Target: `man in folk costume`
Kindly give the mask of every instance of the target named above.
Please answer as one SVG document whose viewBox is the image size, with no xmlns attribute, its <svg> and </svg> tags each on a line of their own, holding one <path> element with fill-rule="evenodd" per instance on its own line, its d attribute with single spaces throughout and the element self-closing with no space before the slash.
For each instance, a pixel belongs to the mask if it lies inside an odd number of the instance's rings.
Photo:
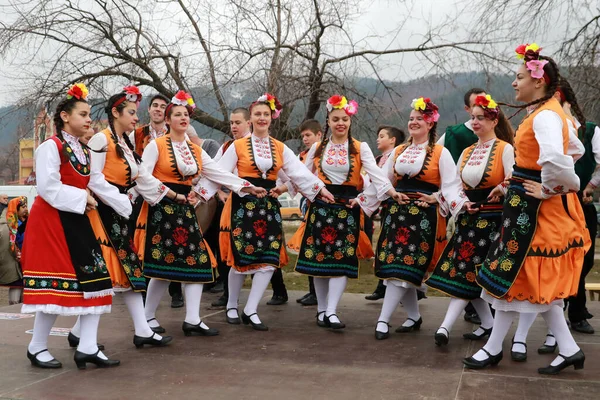
<svg viewBox="0 0 600 400">
<path fill-rule="evenodd" d="M 570 141 L 568 118 L 560 104 L 554 97 L 561 78 L 557 64 L 550 57 L 540 55 L 540 47 L 536 43 L 518 46 L 516 55 L 524 61 L 518 68 L 513 86 L 516 100 L 526 103 L 521 108 L 527 108 L 528 113 L 517 130 L 515 142 L 515 165 L 503 206 L 502 227 L 477 275 L 477 281 L 483 288 L 482 298 L 490 303 L 496 311 L 492 333 L 484 347 L 472 356 L 462 360 L 466 367 L 476 369 L 498 364 L 503 358 L 502 345 L 514 318 L 520 313 L 540 313 L 553 333 L 560 349 L 560 354 L 546 367 L 537 369 L 540 374 L 556 374 L 571 365 L 580 370 L 584 365 L 585 357 L 568 328 L 563 311 L 563 300 L 577 293 L 584 255 L 591 243 L 582 208 L 576 194 L 580 187 L 580 179 L 575 173 L 573 158 L 569 155 Z"/>
</svg>

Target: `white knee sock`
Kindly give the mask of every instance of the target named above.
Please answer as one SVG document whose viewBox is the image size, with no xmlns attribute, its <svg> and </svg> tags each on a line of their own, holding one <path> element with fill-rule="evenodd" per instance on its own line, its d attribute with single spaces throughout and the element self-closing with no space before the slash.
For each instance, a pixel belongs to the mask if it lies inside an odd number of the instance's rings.
<svg viewBox="0 0 600 400">
<path fill-rule="evenodd" d="M 380 315 L 377 321 L 384 321 L 382 322 L 378 322 L 376 329 L 377 331 L 385 333 L 389 330 L 387 324 L 390 320 L 393 313 L 396 309 L 401 299 L 404 295 L 406 293 L 407 289 L 403 287 L 399 287 L 392 284 L 387 284 L 386 290 Z"/>
<path fill-rule="evenodd" d="M 201 322 L 200 313 L 201 298 L 203 291 L 203 284 L 191 283 L 184 284 L 186 312 L 185 322 L 195 325 Z M 202 321 L 201 327 L 205 329 L 209 329 Z"/>
<path fill-rule="evenodd" d="M 34 319 L 33 335 L 28 347 L 28 349 L 31 354 L 35 354 L 42 350 L 47 349 L 48 337 L 57 317 L 57 314 L 48 314 L 40 312 L 36 312 L 35 321 Z M 54 357 L 47 351 L 36 356 L 39 361 L 46 362 L 51 361 Z"/>
<path fill-rule="evenodd" d="M 96 314 L 89 315 L 81 315 L 81 335 L 79 345 L 77 348 L 78 351 L 87 354 L 95 354 L 97 351 L 99 357 L 103 359 L 107 359 L 105 355 L 101 352 L 99 352 L 97 345 L 97 335 L 100 318 L 100 315 Z"/>
<path fill-rule="evenodd" d="M 8 295 L 9 305 L 18 304 L 22 302 L 21 297 L 23 292 L 23 288 L 9 288 Z"/>
<path fill-rule="evenodd" d="M 250 293 L 244 309 L 244 313 L 249 316 L 252 321 L 257 324 L 260 324 L 261 322 L 258 315 L 251 315 L 257 313 L 257 308 L 260 301 L 264 295 L 264 293 L 269 284 L 274 271 L 260 271 L 255 273 L 252 282 Z"/>
<path fill-rule="evenodd" d="M 552 331 L 558 344 L 560 350 L 560 354 L 566 357 L 570 357 L 579 351 L 580 349 L 576 343 L 568 327 L 565 319 L 563 310 L 558 306 L 552 306 L 550 310 L 546 311 L 542 315 L 551 331 Z M 557 365 L 563 361 L 563 357 L 559 356 L 550 364 L 554 366 Z"/>
<path fill-rule="evenodd" d="M 78 338 L 81 336 L 80 329 L 80 316 L 78 316 L 75 324 L 71 329 L 71 333 Z"/>
<path fill-rule="evenodd" d="M 452 329 L 452 327 L 458 317 L 462 312 L 464 308 L 468 302 L 465 300 L 456 298 L 452 298 L 449 305 L 444 319 L 440 327 L 437 332 L 449 336 L 449 334 Z"/>
<path fill-rule="evenodd" d="M 347 283 L 347 276 L 329 278 L 329 289 L 327 301 L 327 306 L 325 315 L 330 317 L 330 321 L 336 323 L 340 322 L 339 318 L 335 315 L 337 312 L 337 307 L 346 287 Z"/>
<path fill-rule="evenodd" d="M 526 343 L 527 339 L 528 333 L 537 316 L 537 313 L 519 313 L 519 318 L 517 328 L 514 337 L 514 342 L 519 342 Z M 525 353 L 527 351 L 525 346 L 521 344 L 514 344 L 511 349 L 516 352 Z"/>
<path fill-rule="evenodd" d="M 151 337 L 154 333 L 151 329 L 147 321 L 145 314 L 144 305 L 141 293 L 130 290 L 123 293 L 123 298 L 132 319 L 134 325 L 135 335 L 142 337 Z M 160 340 L 162 336 L 156 334 L 154 339 Z"/>
<path fill-rule="evenodd" d="M 502 349 L 503 342 L 512 324 L 513 320 L 517 315 L 519 313 L 512 311 L 501 311 L 497 310 L 495 314 L 494 323 L 492 332 L 487 342 L 484 346 L 483 349 L 487 350 L 491 355 L 497 355 Z M 479 350 L 473 357 L 477 360 L 481 361 L 487 359 L 488 355 L 483 350 Z"/>
<path fill-rule="evenodd" d="M 314 277 L 313 283 L 314 281 L 315 292 L 317 299 L 318 304 L 317 309 L 319 316 L 319 320 L 323 322 L 325 312 L 327 309 L 327 301 L 329 290 L 329 279 L 331 278 L 326 278 Z"/>
<path fill-rule="evenodd" d="M 163 280 L 159 279 L 151 278 L 148 286 L 146 298 L 145 311 L 145 316 L 147 320 L 153 320 L 149 322 L 149 327 L 157 327 L 161 325 L 156 319 L 156 311 L 161 300 L 168 288 L 170 283 L 170 281 Z"/>
<path fill-rule="evenodd" d="M 240 274 L 235 273 L 234 268 L 230 268 L 228 276 L 228 288 L 229 292 L 227 305 L 226 308 L 229 309 L 238 309 L 238 302 L 240 293 L 243 286 L 246 275 Z M 227 316 L 231 318 L 235 318 L 239 317 L 238 313 L 234 310 L 232 310 L 227 312 Z"/>
<path fill-rule="evenodd" d="M 483 334 L 483 329 L 488 329 L 493 327 L 494 319 L 492 314 L 488 303 L 482 299 L 478 298 L 479 299 L 471 300 L 471 304 L 472 304 L 481 320 L 481 324 L 479 328 L 473 332 L 478 335 Z"/>
<path fill-rule="evenodd" d="M 400 300 L 403 306 L 407 313 L 408 319 L 401 326 L 410 327 L 416 323 L 412 321 L 418 321 L 421 317 L 419 310 L 417 294 L 417 288 L 407 288 L 405 293 Z"/>
<path fill-rule="evenodd" d="M 554 336 L 554 335 L 550 329 L 548 329 L 544 344 L 548 346 L 552 346 L 556 345 L 556 340 Z"/>
</svg>

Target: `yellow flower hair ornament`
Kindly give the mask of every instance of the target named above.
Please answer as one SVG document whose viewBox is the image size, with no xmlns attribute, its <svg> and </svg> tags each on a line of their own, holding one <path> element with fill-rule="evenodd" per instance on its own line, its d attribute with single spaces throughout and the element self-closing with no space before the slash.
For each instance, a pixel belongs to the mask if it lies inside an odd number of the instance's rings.
<svg viewBox="0 0 600 400">
<path fill-rule="evenodd" d="M 358 110 L 358 103 L 354 100 L 348 101 L 345 96 L 335 95 L 330 97 L 327 101 L 326 106 L 328 113 L 336 109 L 343 109 L 348 116 L 352 116 L 356 114 Z"/>
<path fill-rule="evenodd" d="M 423 119 L 427 122 L 437 122 L 440 116 L 438 110 L 438 106 L 433 103 L 430 98 L 420 97 L 412 100 L 411 104 L 411 108 L 416 111 L 420 111 L 423 115 Z"/>
<path fill-rule="evenodd" d="M 67 93 L 67 99 L 70 99 L 75 98 L 78 100 L 86 100 L 89 92 L 85 84 L 81 83 L 77 83 L 70 87 L 70 88 Z"/>
</svg>

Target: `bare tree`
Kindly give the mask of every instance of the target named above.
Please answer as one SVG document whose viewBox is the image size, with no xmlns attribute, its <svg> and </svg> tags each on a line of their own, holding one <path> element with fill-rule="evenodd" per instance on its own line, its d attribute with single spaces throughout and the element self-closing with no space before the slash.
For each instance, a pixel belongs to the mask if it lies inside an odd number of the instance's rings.
<svg viewBox="0 0 600 400">
<path fill-rule="evenodd" d="M 0 54 L 30 71 L 30 81 L 22 83 L 33 90 L 26 94 L 36 98 L 55 99 L 63 94 L 66 86 L 78 81 L 86 81 L 98 96 L 104 97 L 118 89 L 119 84 L 131 82 L 151 88 L 169 97 L 178 89 L 193 90 L 198 106 L 192 117 L 205 126 L 227 132 L 230 105 L 244 93 L 255 99 L 263 90 L 275 93 L 284 105 L 284 112 L 274 126 L 274 135 L 284 140 L 295 135 L 293 127 L 302 119 L 315 117 L 327 96 L 336 90 L 362 97 L 363 103 L 378 105 L 383 98 L 393 103 L 401 97 L 380 74 L 383 67 L 390 67 L 388 56 L 406 53 L 421 55 L 426 68 L 442 68 L 450 57 L 466 54 L 494 58 L 478 51 L 484 43 L 481 39 L 452 41 L 445 39 L 453 26 L 432 27 L 411 47 L 399 46 L 400 38 L 406 35 L 401 18 L 393 31 L 355 38 L 351 28 L 368 2 L 359 0 L 208 0 L 199 2 L 194 0 L 11 0 L 0 10 L 9 22 L 0 22 Z M 378 82 L 376 93 L 366 94 L 359 89 L 359 78 L 373 75 Z M 410 9 L 397 0 L 390 5 L 396 15 L 410 15 Z"/>
</svg>

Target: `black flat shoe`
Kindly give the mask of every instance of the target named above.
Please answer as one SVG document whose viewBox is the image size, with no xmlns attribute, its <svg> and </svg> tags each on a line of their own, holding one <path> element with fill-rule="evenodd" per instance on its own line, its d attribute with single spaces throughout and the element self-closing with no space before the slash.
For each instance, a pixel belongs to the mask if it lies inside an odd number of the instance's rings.
<svg viewBox="0 0 600 400">
<path fill-rule="evenodd" d="M 320 315 L 325 313 L 325 311 L 321 311 L 316 314 L 316 321 L 318 326 L 324 328 L 331 326 L 324 320 L 326 319 L 320 320 L 319 317 Z"/>
<path fill-rule="evenodd" d="M 375 339 L 378 340 L 384 340 L 390 338 L 389 327 L 392 327 L 385 321 L 378 321 L 377 324 L 381 323 L 386 324 L 388 327 L 388 331 L 384 333 L 377 330 L 377 325 L 376 326 L 375 335 Z"/>
<path fill-rule="evenodd" d="M 301 302 L 309 296 L 311 296 L 311 292 L 307 293 L 303 296 L 300 298 L 296 299 L 297 304 L 298 303 L 303 303 Z"/>
<path fill-rule="evenodd" d="M 163 327 L 159 325 L 160 326 L 154 327 L 150 327 L 153 332 L 156 333 L 161 334 L 166 332 L 166 331 Z M 152 318 L 146 321 L 148 322 L 148 323 L 154 320 L 156 320 L 156 318 Z"/>
<path fill-rule="evenodd" d="M 401 326 L 396 329 L 395 332 L 400 333 L 404 333 L 421 330 L 420 329 L 420 327 L 423 321 L 421 316 L 418 321 L 416 321 L 412 318 L 408 318 L 408 320 L 410 320 L 414 322 L 415 323 L 411 326 Z"/>
<path fill-rule="evenodd" d="M 54 358 L 52 360 L 44 362 L 37 359 L 37 355 L 38 355 L 49 350 L 45 349 L 33 354 L 27 351 L 27 357 L 30 361 L 32 366 L 35 366 L 41 368 L 49 369 L 53 369 L 62 368 L 62 363 Z"/>
<path fill-rule="evenodd" d="M 318 302 L 316 296 L 312 294 L 309 294 L 308 296 L 301 301 L 300 302 L 301 305 L 306 306 L 314 306 L 318 304 Z"/>
<path fill-rule="evenodd" d="M 474 369 L 482 369 L 490 365 L 493 366 L 497 365 L 501 361 L 503 357 L 503 352 L 501 351 L 496 355 L 492 356 L 487 350 L 481 349 L 488 355 L 487 359 L 480 361 L 477 360 L 472 357 L 464 358 L 463 363 L 467 368 Z"/>
<path fill-rule="evenodd" d="M 374 291 L 371 295 L 364 296 L 366 300 L 375 301 L 384 298 L 385 294 L 385 292 Z"/>
<path fill-rule="evenodd" d="M 201 325 L 202 321 L 195 325 L 188 323 L 184 321 L 182 325 L 182 329 L 185 336 L 190 336 L 193 334 L 197 334 L 200 336 L 216 336 L 220 333 L 216 328 L 203 328 Z"/>
<path fill-rule="evenodd" d="M 434 336 L 435 344 L 438 346 L 444 346 L 448 344 L 449 340 L 449 333 L 447 329 L 443 327 L 438 328 L 440 329 L 444 329 L 446 332 L 446 334 L 440 333 L 441 332 L 436 332 Z"/>
<path fill-rule="evenodd" d="M 223 296 L 221 296 L 215 301 L 211 303 L 211 306 L 214 307 L 225 307 L 227 304 L 227 297 Z"/>
<path fill-rule="evenodd" d="M 332 322 L 330 321 L 330 317 L 334 316 L 338 317 L 337 316 L 336 314 L 333 314 L 329 316 L 325 315 L 324 317 L 324 321 L 327 325 L 329 327 L 333 329 L 341 329 L 345 328 L 345 324 L 340 321 L 341 322 Z M 338 319 L 339 321 L 339 316 Z"/>
<path fill-rule="evenodd" d="M 478 325 L 481 325 L 481 321 L 477 313 L 476 312 L 470 313 L 465 312 L 464 316 L 464 320 L 471 323 Z"/>
<path fill-rule="evenodd" d="M 228 324 L 239 325 L 241 324 L 240 317 L 239 319 L 239 314 L 237 308 L 228 308 L 226 312 L 226 320 Z M 228 316 L 228 312 L 231 310 L 235 310 L 238 316 L 234 318 Z"/>
<path fill-rule="evenodd" d="M 556 366 L 550 366 L 538 369 L 538 373 L 548 375 L 556 375 L 562 370 L 572 365 L 573 365 L 575 370 L 579 370 L 584 368 L 585 354 L 580 350 L 573 355 L 568 357 L 558 354 L 565 360 Z"/>
<path fill-rule="evenodd" d="M 246 315 L 244 311 L 241 316 L 242 322 L 246 325 L 251 324 L 252 328 L 259 331 L 268 331 L 268 327 L 261 322 L 261 323 L 257 324 L 252 321 L 250 317 L 254 315 L 257 315 L 257 313 L 254 313 L 250 315 Z"/>
<path fill-rule="evenodd" d="M 527 344 L 523 342 L 515 342 L 513 337 L 511 348 L 511 359 L 516 362 L 523 362 L 527 360 Z M 519 352 L 513 351 L 513 348 L 515 344 L 520 344 L 524 346 L 526 351 L 523 353 L 524 352 Z"/>
<path fill-rule="evenodd" d="M 70 332 L 69 331 L 68 340 L 69 346 L 72 348 L 76 348 L 79 344 L 80 339 L 76 336 Z M 103 350 L 105 349 L 104 345 L 100 344 L 97 344 L 97 346 L 99 350 Z"/>
<path fill-rule="evenodd" d="M 571 329 L 577 332 L 583 333 L 586 334 L 594 334 L 595 331 L 594 331 L 593 327 L 589 324 L 587 320 L 582 320 L 582 321 L 571 323 Z"/>
<path fill-rule="evenodd" d="M 267 305 L 282 305 L 287 303 L 288 301 L 288 297 L 286 296 L 272 296 L 272 297 L 267 303 Z"/>
<path fill-rule="evenodd" d="M 557 343 L 555 342 L 556 343 L 552 346 L 544 344 L 540 347 L 537 349 L 538 354 L 551 354 L 555 352 L 557 348 Z M 554 337 L 554 335 L 550 334 L 545 335 L 547 336 Z"/>
<path fill-rule="evenodd" d="M 176 294 L 172 296 L 171 308 L 181 308 L 183 307 L 185 303 L 184 302 L 183 295 L 181 294 Z M 159 333 L 161 332 L 157 332 L 155 333 Z"/>
<path fill-rule="evenodd" d="M 490 336 L 491 332 L 492 332 L 492 328 L 490 328 L 486 329 L 482 328 L 484 332 L 480 335 L 478 335 L 473 332 L 463 334 L 463 339 L 473 340 L 475 341 L 484 339 L 486 336 Z"/>
<path fill-rule="evenodd" d="M 91 363 L 95 364 L 99 368 L 104 368 L 118 366 L 121 362 L 118 360 L 103 359 L 98 356 L 99 350 L 93 354 L 86 354 L 79 351 L 75 351 L 74 360 L 78 369 L 86 369 L 86 363 Z"/>
<path fill-rule="evenodd" d="M 144 345 L 149 345 L 158 347 L 165 346 L 172 341 L 172 336 L 163 336 L 160 340 L 154 338 L 157 333 L 153 333 L 151 337 L 143 337 L 134 335 L 133 342 L 136 348 L 143 348 Z"/>
</svg>

